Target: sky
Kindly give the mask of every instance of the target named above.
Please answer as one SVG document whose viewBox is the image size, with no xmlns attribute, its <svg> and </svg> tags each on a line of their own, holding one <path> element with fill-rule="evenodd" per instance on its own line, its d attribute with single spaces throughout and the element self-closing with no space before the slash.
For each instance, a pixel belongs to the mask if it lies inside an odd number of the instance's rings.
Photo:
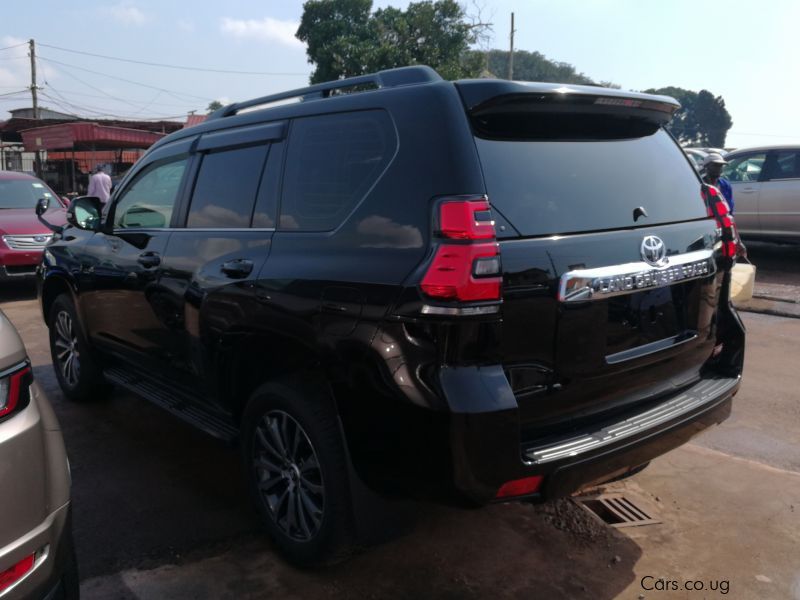
<svg viewBox="0 0 800 600">
<path fill-rule="evenodd" d="M 0 11 L 0 50 L 0 63 L 0 120 L 8 118 L 7 109 L 30 106 L 30 65 L 26 40 L 36 39 L 40 106 L 87 116 L 182 119 L 191 109 L 203 113 L 210 100 L 242 100 L 306 85 L 312 68 L 307 61 L 304 45 L 293 36 L 302 14 L 302 0 L 227 0 L 223 2 L 180 2 L 173 0 L 113 0 L 70 3 L 57 0 L 30 2 L 3 2 Z M 568 62 L 594 80 L 610 80 L 630 90 L 675 86 L 696 90 L 705 89 L 723 97 L 734 122 L 725 145 L 732 147 L 800 143 L 800 127 L 796 107 L 800 89 L 800 48 L 796 31 L 800 16 L 800 1 L 774 0 L 761 5 L 750 0 L 674 0 L 667 2 L 635 0 L 470 0 L 465 6 L 493 24 L 489 48 L 508 48 L 511 11 L 515 13 L 515 48 L 542 53 L 552 60 Z M 68 50 L 154 63 L 260 74 L 240 74 L 181 70 L 109 60 Z M 406 7 L 408 0 L 377 0 L 373 5 Z"/>
</svg>

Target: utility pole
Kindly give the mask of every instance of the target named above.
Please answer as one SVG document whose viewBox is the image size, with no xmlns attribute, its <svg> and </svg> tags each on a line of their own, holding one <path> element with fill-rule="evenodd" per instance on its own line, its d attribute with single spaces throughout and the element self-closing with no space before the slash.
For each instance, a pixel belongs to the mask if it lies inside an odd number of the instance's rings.
<svg viewBox="0 0 800 600">
<path fill-rule="evenodd" d="M 30 88 L 32 97 L 33 116 L 34 120 L 39 120 L 40 116 L 39 112 L 37 90 L 36 69 L 35 44 L 34 39 L 29 39 L 29 51 L 31 66 L 31 84 Z M 35 152 L 35 160 L 34 169 L 37 177 L 41 177 L 41 160 L 38 147 Z"/>
<path fill-rule="evenodd" d="M 514 14 L 512 11 L 511 16 L 510 45 L 509 61 L 508 66 L 508 79 L 513 81 L 513 70 L 514 48 L 514 36 L 515 32 L 514 23 Z"/>
</svg>

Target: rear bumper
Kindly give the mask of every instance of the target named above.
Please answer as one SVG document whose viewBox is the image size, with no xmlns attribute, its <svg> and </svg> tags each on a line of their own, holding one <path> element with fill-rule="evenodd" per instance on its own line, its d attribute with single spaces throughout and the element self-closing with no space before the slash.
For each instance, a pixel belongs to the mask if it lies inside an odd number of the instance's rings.
<svg viewBox="0 0 800 600">
<path fill-rule="evenodd" d="M 544 476 L 538 492 L 528 497 L 542 500 L 564 496 L 590 484 L 605 481 L 678 447 L 705 429 L 724 420 L 730 415 L 732 399 L 740 387 L 740 376 L 706 378 L 670 397 L 627 414 L 560 438 L 534 440 L 520 443 L 517 409 L 511 407 L 495 412 L 469 413 L 452 413 L 451 438 L 455 484 L 459 491 L 480 503 L 491 502 L 502 484 L 512 480 L 538 475 Z"/>
<path fill-rule="evenodd" d="M 50 594 L 58 590 L 67 571 L 74 562 L 73 550 L 70 540 L 70 505 L 66 504 L 49 515 L 39 524 L 20 538 L 0 549 L 0 563 L 10 566 L 25 556 L 36 553 L 36 559 L 32 568 L 19 582 L 0 593 L 0 599 L 13 598 L 46 598 Z"/>
</svg>

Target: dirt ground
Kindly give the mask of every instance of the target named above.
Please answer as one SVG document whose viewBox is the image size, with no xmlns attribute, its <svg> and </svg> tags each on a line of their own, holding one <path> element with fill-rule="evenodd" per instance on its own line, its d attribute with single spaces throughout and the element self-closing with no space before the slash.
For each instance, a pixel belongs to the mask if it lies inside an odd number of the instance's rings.
<svg viewBox="0 0 800 600">
<path fill-rule="evenodd" d="M 662 523 L 616 530 L 602 524 L 569 500 L 538 506 L 516 503 L 475 510 L 402 503 L 392 505 L 382 526 L 388 540 L 365 550 L 345 564 L 317 571 L 299 571 L 284 564 L 261 535 L 245 496 L 235 450 L 213 441 L 138 398 L 120 392 L 106 403 L 79 405 L 67 403 L 59 393 L 50 365 L 44 328 L 29 290 L 17 290 L 0 297 L 0 306 L 18 327 L 27 345 L 38 378 L 50 396 L 62 424 L 73 471 L 74 528 L 83 581 L 82 598 L 110 600 L 292 598 L 545 598 L 739 598 L 800 600 L 800 388 L 798 384 L 800 320 L 744 312 L 749 337 L 745 379 L 730 420 L 659 460 L 630 480 L 606 486 L 651 506 Z"/>
</svg>

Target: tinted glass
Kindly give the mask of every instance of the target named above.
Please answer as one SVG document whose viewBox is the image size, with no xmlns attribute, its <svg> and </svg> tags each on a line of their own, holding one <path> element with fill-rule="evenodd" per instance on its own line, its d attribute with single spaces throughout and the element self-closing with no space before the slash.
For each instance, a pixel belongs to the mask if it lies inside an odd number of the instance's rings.
<svg viewBox="0 0 800 600">
<path fill-rule="evenodd" d="M 393 156 L 396 146 L 394 129 L 388 115 L 382 111 L 366 111 L 297 119 L 292 125 L 287 155 L 281 206 L 280 228 L 307 231 L 325 231 L 334 229 L 341 224 L 379 178 Z"/>
<path fill-rule="evenodd" d="M 203 157 L 192 196 L 187 222 L 188 228 L 245 228 L 249 227 L 262 171 L 268 150 L 268 144 L 208 153 Z"/>
<path fill-rule="evenodd" d="M 765 162 L 766 156 L 766 152 L 761 152 L 728 158 L 729 164 L 723 168 L 722 175 L 731 182 L 757 182 Z"/>
<path fill-rule="evenodd" d="M 252 228 L 275 228 L 278 199 L 280 192 L 280 176 L 282 165 L 284 142 L 273 143 L 269 153 L 266 166 L 262 177 L 252 221 Z"/>
<path fill-rule="evenodd" d="M 114 226 L 120 228 L 160 228 L 169 227 L 174 207 L 186 167 L 188 158 L 183 158 L 150 166 L 140 173 L 136 177 L 122 192 L 119 200 L 115 206 Z"/>
<path fill-rule="evenodd" d="M 769 158 L 765 167 L 767 171 L 766 178 L 771 180 L 782 179 L 790 179 L 800 177 L 800 171 L 798 168 L 798 152 L 793 150 L 775 151 Z"/>
<path fill-rule="evenodd" d="M 630 137 L 619 139 L 602 139 L 598 134 L 613 135 L 596 128 L 591 132 L 595 139 L 581 140 L 504 141 L 476 138 L 490 201 L 523 236 L 553 235 L 561 233 L 602 230 L 706 218 L 706 211 L 700 196 L 700 183 L 696 173 L 670 136 L 659 129 L 634 137 L 635 130 L 629 129 Z M 647 217 L 634 223 L 633 214 L 636 207 L 644 207 Z M 572 132 L 571 136 L 577 137 L 581 132 Z"/>
<path fill-rule="evenodd" d="M 33 210 L 37 202 L 41 198 L 47 198 L 51 200 L 50 206 L 51 208 L 60 206 L 54 195 L 46 185 L 37 180 L 16 179 L 6 180 L 0 179 L 0 209 L 11 209 L 20 208 Z"/>
</svg>

